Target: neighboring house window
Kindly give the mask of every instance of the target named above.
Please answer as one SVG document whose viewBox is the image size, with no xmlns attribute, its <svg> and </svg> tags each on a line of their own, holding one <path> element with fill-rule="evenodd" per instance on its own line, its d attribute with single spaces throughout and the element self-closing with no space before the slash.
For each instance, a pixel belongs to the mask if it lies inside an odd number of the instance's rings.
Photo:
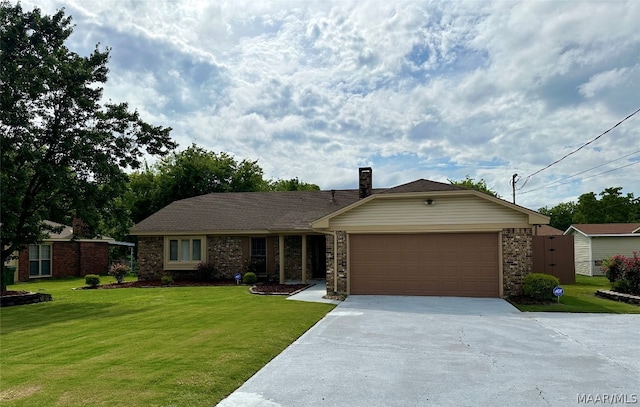
<svg viewBox="0 0 640 407">
<path fill-rule="evenodd" d="M 259 276 L 262 276 L 266 274 L 266 262 L 267 250 L 266 237 L 252 237 L 250 250 L 251 256 L 251 263 L 248 271 L 252 271 Z"/>
<path fill-rule="evenodd" d="M 29 245 L 29 277 L 36 277 L 51 276 L 51 245 L 45 245 Z"/>
<path fill-rule="evenodd" d="M 202 260 L 202 245 L 205 239 L 201 237 L 193 238 L 184 238 L 172 238 L 168 239 L 168 245 L 169 249 L 168 258 L 169 262 L 197 262 Z"/>
</svg>

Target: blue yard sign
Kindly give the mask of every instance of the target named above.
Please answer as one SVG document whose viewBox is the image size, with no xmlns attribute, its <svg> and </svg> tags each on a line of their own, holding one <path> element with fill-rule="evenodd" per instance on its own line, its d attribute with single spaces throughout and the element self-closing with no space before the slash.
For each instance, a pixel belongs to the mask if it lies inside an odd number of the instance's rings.
<svg viewBox="0 0 640 407">
<path fill-rule="evenodd" d="M 560 298 L 564 293 L 563 287 L 557 286 L 553 288 L 553 292 L 554 296 L 556 296 L 558 300 L 558 304 Z"/>
<path fill-rule="evenodd" d="M 240 280 L 241 282 L 242 277 L 241 273 L 236 273 L 235 276 L 236 283 L 239 284 Z"/>
</svg>

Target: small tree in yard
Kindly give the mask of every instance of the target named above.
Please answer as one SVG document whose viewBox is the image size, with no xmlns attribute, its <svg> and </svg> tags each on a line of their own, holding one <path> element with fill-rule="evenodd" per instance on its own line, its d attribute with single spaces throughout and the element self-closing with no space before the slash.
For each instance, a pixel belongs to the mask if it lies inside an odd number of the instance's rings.
<svg viewBox="0 0 640 407">
<path fill-rule="evenodd" d="M 113 265 L 107 274 L 111 275 L 116 278 L 117 283 L 121 283 L 123 282 L 125 277 L 129 274 L 130 270 L 130 267 L 124 264 L 118 263 L 117 263 Z"/>
<path fill-rule="evenodd" d="M 86 234 L 97 235 L 99 222 L 114 215 L 113 204 L 125 191 L 127 179 L 125 170 L 138 168 L 144 154 L 164 155 L 177 146 L 170 138 L 170 128 L 157 127 L 144 122 L 136 111 L 131 112 L 126 104 L 102 103 L 102 85 L 107 81 L 109 49 L 102 51 L 97 48 L 88 56 L 83 57 L 68 49 L 64 44 L 74 29 L 70 18 L 61 10 L 52 16 L 42 15 L 39 9 L 23 12 L 20 4 L 14 5 L 7 1 L 0 1 L 0 139 L 2 170 L 0 174 L 0 241 L 1 251 L 0 264 L 4 264 L 11 254 L 45 238 L 51 230 L 43 220 L 67 223 L 75 212 L 91 228 Z M 0 290 L 5 290 L 4 273 L 0 273 Z"/>
</svg>

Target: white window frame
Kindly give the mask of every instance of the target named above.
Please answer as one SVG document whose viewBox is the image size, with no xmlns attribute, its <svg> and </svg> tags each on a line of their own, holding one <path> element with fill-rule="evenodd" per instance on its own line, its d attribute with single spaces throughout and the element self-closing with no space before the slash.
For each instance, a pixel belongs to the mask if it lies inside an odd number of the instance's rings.
<svg viewBox="0 0 640 407">
<path fill-rule="evenodd" d="M 52 267 L 53 261 L 53 244 L 36 244 L 34 245 L 29 245 L 28 251 L 29 263 L 29 278 L 45 278 L 52 277 L 53 273 Z M 31 266 L 32 262 L 38 262 L 38 275 L 32 275 L 31 270 Z M 43 262 L 45 262 L 48 261 L 49 267 L 49 274 L 42 274 L 42 268 Z M 43 257 L 43 247 L 48 247 L 49 256 L 46 258 Z M 32 247 L 35 247 L 38 253 L 37 258 L 32 258 Z"/>
<path fill-rule="evenodd" d="M 206 236 L 167 236 L 164 241 L 165 253 L 165 268 L 176 269 L 192 269 L 199 263 L 205 261 L 206 257 L 205 245 L 206 241 Z M 194 253 L 199 249 L 199 258 L 194 258 Z M 194 247 L 194 242 L 199 240 L 200 245 Z M 172 241 L 175 241 L 175 250 L 173 249 Z"/>
</svg>

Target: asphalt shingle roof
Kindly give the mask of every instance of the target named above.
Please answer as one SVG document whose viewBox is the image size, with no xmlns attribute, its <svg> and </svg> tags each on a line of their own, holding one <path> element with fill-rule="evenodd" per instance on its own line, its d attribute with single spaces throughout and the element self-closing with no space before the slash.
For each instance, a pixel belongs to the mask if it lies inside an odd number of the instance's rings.
<svg viewBox="0 0 640 407">
<path fill-rule="evenodd" d="M 130 234 L 161 232 L 247 231 L 308 230 L 312 222 L 358 201 L 360 192 L 356 189 L 351 190 L 317 191 L 260 192 L 213 193 L 174 202 L 135 225 Z M 448 184 L 421 179 L 389 189 L 374 189 L 371 193 L 402 193 L 461 190 L 463 188 Z"/>
<path fill-rule="evenodd" d="M 589 235 L 598 234 L 631 234 L 640 229 L 640 223 L 609 223 L 605 224 L 576 224 L 570 225 L 574 228 L 584 233 Z"/>
<path fill-rule="evenodd" d="M 401 193 L 424 192 L 446 191 L 463 190 L 467 189 L 455 185 L 422 179 L 418 180 L 404 184 L 382 191 L 382 193 Z"/>
<path fill-rule="evenodd" d="M 308 229 L 312 221 L 342 208 L 358 200 L 358 190 L 336 190 L 332 201 L 332 191 L 249 192 L 237 193 L 214 193 L 176 201 L 135 225 L 130 233 L 177 231 L 206 231 L 291 230 Z"/>
<path fill-rule="evenodd" d="M 552 227 L 548 225 L 537 225 L 537 229 L 535 232 L 536 235 L 541 236 L 552 236 L 563 235 L 563 231 L 559 229 Z"/>
</svg>

